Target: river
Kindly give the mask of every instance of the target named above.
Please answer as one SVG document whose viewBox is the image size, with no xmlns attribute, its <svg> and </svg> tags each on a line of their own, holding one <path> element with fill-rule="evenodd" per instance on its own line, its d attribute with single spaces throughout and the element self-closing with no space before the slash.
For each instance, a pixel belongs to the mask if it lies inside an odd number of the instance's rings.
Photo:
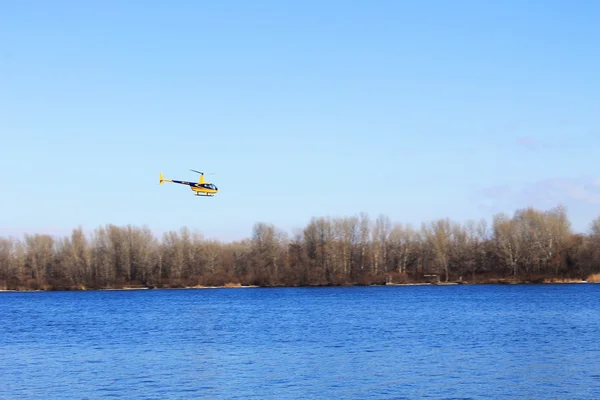
<svg viewBox="0 0 600 400">
<path fill-rule="evenodd" d="M 99 398 L 212 399 L 599 399 L 600 387 L 600 284 L 545 284 L 537 285 L 490 285 L 197 289 L 0 293 L 0 399 L 95 399 Z"/>
</svg>

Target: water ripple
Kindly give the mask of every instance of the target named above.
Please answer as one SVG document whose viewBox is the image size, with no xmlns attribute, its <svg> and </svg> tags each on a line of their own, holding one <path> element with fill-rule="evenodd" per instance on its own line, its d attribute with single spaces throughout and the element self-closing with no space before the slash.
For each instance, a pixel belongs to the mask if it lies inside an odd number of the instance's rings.
<svg viewBox="0 0 600 400">
<path fill-rule="evenodd" d="M 174 290 L 36 293 L 0 293 L 0 370 L 2 399 L 71 398 L 239 399 L 326 398 L 364 399 L 484 399 L 494 398 L 595 399 L 600 391 L 600 333 L 600 285 L 520 285 L 460 286 L 440 287 L 305 288 L 224 290 Z"/>
</svg>

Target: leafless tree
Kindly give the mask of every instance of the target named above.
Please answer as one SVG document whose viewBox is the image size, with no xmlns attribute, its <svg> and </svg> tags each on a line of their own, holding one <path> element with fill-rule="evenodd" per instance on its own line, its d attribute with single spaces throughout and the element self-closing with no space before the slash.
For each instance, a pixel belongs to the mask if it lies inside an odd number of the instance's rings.
<svg viewBox="0 0 600 400">
<path fill-rule="evenodd" d="M 481 281 L 498 277 L 505 279 L 529 281 L 533 279 L 584 279 L 600 272 L 600 217 L 591 221 L 589 233 L 573 233 L 566 208 L 560 205 L 547 211 L 529 207 L 516 210 L 512 216 L 502 213 L 494 215 L 491 226 L 484 220 L 468 220 L 462 224 L 445 217 L 423 224 L 420 230 L 401 222 L 392 222 L 385 214 L 379 214 L 373 222 L 366 213 L 346 216 L 312 218 L 307 225 L 295 231 L 290 237 L 272 224 L 256 223 L 249 238 L 229 243 L 204 238 L 202 234 L 187 227 L 169 231 L 157 236 L 147 227 L 104 225 L 87 234 L 78 226 L 62 238 L 40 233 L 26 234 L 21 239 L 0 237 L 0 288 L 22 289 L 103 288 L 128 286 L 171 287 L 235 283 L 274 286 L 365 284 L 423 280 L 428 273 L 438 273 L 446 282 L 451 279 Z"/>
<path fill-rule="evenodd" d="M 453 224 L 449 218 L 435 220 L 429 224 L 423 224 L 422 231 L 427 244 L 431 247 L 434 257 L 434 261 L 437 267 L 444 273 L 446 283 L 449 279 L 450 260 L 453 243 Z"/>
</svg>

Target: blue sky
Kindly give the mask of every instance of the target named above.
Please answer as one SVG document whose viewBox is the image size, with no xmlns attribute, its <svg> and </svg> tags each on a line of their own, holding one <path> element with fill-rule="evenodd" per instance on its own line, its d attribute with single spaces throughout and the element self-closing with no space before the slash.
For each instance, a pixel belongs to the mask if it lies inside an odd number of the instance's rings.
<svg viewBox="0 0 600 400">
<path fill-rule="evenodd" d="M 0 167 L 2 171 L 0 235 L 20 235 L 25 232 L 67 234 L 77 225 L 89 230 L 105 224 L 148 226 L 158 234 L 185 226 L 211 237 L 228 241 L 250 236 L 254 222 L 269 222 L 288 232 L 304 227 L 311 217 L 386 213 L 393 221 L 415 224 L 444 216 L 461 221 L 530 206 L 546 209 L 561 203 L 567 206 L 574 230 L 586 231 L 591 220 L 600 215 L 600 162 L 597 155 L 600 142 L 600 56 L 598 52 L 600 3 L 589 1 L 411 1 L 346 2 L 342 1 L 253 2 L 131 1 L 19 1 L 4 1 L 0 7 Z M 191 168 L 216 173 L 208 177 L 221 188 L 216 198 L 195 198 L 188 187 L 170 184 L 158 185 L 159 171 L 169 179 L 197 179 Z"/>
</svg>

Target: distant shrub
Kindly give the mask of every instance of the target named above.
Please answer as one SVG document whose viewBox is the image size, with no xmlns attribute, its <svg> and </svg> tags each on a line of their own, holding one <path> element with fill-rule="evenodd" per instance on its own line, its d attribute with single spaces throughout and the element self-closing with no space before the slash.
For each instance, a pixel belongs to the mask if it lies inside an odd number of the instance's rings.
<svg viewBox="0 0 600 400">
<path fill-rule="evenodd" d="M 230 279 L 228 275 L 224 272 L 217 272 L 203 279 L 203 285 L 208 286 L 220 287 L 225 286 L 226 283 L 230 283 Z"/>
<path fill-rule="evenodd" d="M 600 273 L 596 273 L 589 276 L 588 276 L 586 280 L 589 282 L 598 283 L 600 283 Z"/>
</svg>

